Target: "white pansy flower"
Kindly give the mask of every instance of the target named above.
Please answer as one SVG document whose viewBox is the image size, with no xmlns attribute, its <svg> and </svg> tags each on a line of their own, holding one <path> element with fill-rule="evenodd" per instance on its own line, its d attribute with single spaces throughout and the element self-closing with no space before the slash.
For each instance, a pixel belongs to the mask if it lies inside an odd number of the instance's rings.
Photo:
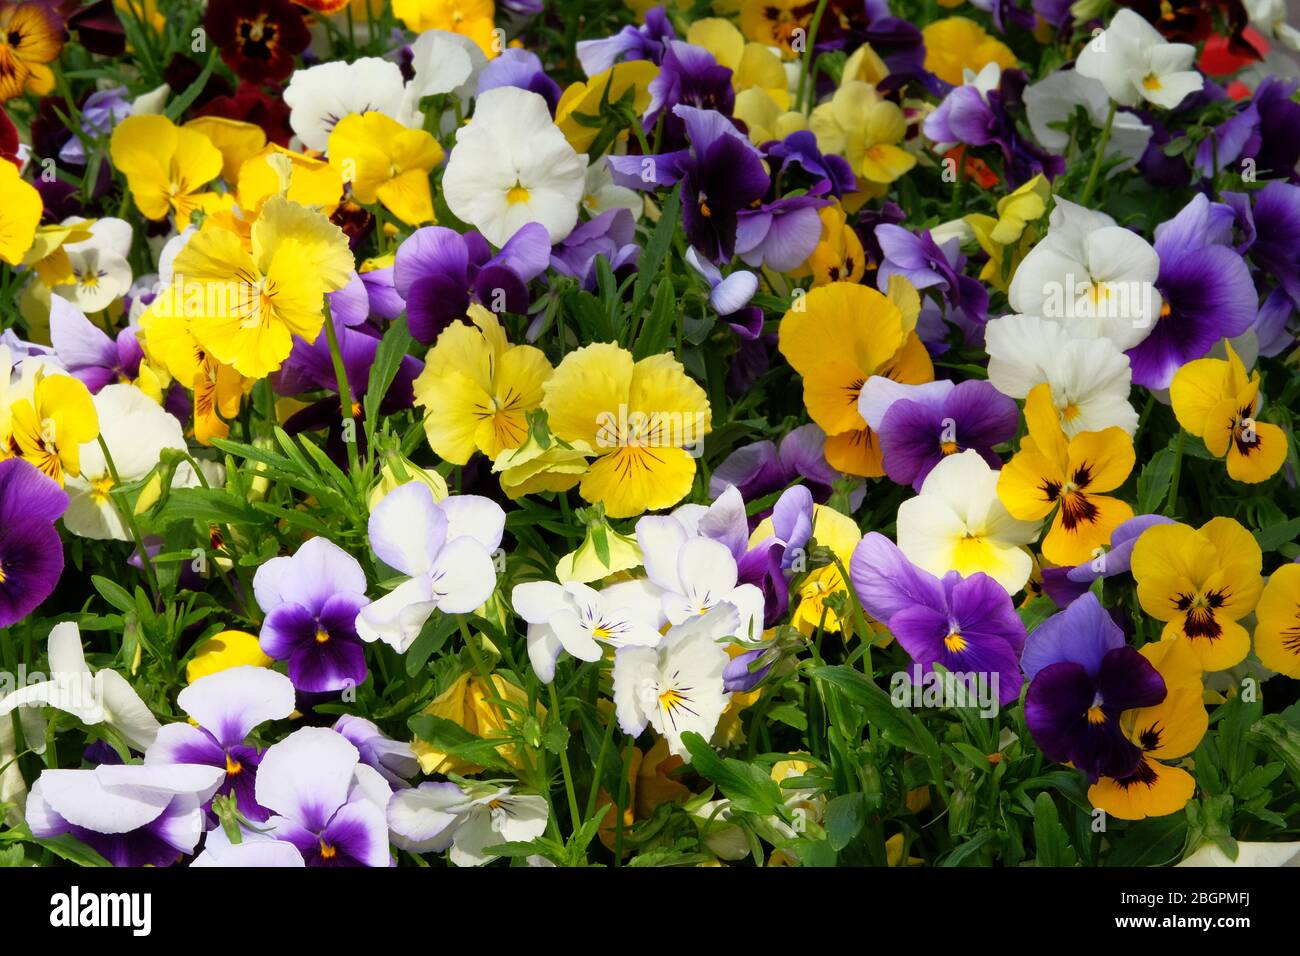
<svg viewBox="0 0 1300 956">
<path fill-rule="evenodd" d="M 1189 95 L 1203 89 L 1204 79 L 1194 68 L 1197 48 L 1188 44 L 1167 42 L 1159 32 L 1140 15 L 1129 9 L 1120 9 L 1107 28 L 1085 45 L 1076 62 L 1076 69 L 1081 75 L 1099 80 L 1112 100 L 1122 106 L 1134 106 L 1144 101 L 1171 110 Z"/>
</svg>

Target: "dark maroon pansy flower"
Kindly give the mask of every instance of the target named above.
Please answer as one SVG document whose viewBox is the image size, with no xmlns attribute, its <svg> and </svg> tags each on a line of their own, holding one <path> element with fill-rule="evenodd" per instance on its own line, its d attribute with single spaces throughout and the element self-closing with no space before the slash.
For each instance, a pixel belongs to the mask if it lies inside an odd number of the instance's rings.
<svg viewBox="0 0 1300 956">
<path fill-rule="evenodd" d="M 258 84 L 281 82 L 287 79 L 294 70 L 294 57 L 309 46 L 310 36 L 300 9 L 287 0 L 211 0 L 205 19 L 205 25 L 213 42 L 220 48 L 223 62 L 243 80 Z"/>
</svg>

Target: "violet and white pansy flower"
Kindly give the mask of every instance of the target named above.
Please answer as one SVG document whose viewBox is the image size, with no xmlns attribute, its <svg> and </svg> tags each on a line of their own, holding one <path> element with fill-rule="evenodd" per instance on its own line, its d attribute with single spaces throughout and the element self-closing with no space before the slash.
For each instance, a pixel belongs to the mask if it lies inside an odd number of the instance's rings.
<svg viewBox="0 0 1300 956">
<path fill-rule="evenodd" d="M 339 717 L 333 726 L 334 730 L 345 737 L 357 747 L 362 762 L 375 770 L 394 788 L 409 786 L 407 781 L 419 773 L 419 761 L 409 743 L 388 738 L 372 721 L 355 715 L 346 714 Z"/>
<path fill-rule="evenodd" d="M 255 787 L 256 802 L 274 814 L 267 820 L 267 831 L 278 840 L 294 844 L 308 866 L 389 866 L 388 830 L 384 809 L 389 792 L 378 774 L 360 762 L 358 749 L 340 734 L 327 728 L 305 727 L 267 749 L 260 764 Z M 370 774 L 379 780 L 379 789 L 365 780 Z"/>
<path fill-rule="evenodd" d="M 280 841 L 269 835 L 246 829 L 240 831 L 240 842 L 234 844 L 221 826 L 208 831 L 205 837 L 203 851 L 191 861 L 190 867 L 287 868 L 303 868 L 306 864 L 300 851 L 291 843 Z"/>
<path fill-rule="evenodd" d="M 146 363 L 138 325 L 131 324 L 119 331 L 112 339 L 99 327 L 90 321 L 75 305 L 60 297 L 52 297 L 50 309 L 50 338 L 59 361 L 69 373 L 83 382 L 93 395 L 109 384 L 139 381 L 141 385 L 157 390 L 156 398 L 161 399 L 161 385 Z"/>
<path fill-rule="evenodd" d="M 410 482 L 389 492 L 372 511 L 368 526 L 370 544 L 381 561 L 408 578 L 388 594 L 366 607 L 356 619 L 357 634 L 367 642 L 382 641 L 404 654 L 435 610 L 450 614 L 468 614 L 482 605 L 492 595 L 497 581 L 493 556 L 501 544 L 506 515 L 497 503 L 479 496 L 459 495 L 436 502 L 430 489 L 421 482 Z"/>
<path fill-rule="evenodd" d="M 613 676 L 614 702 L 621 730 L 632 736 L 639 736 L 648 724 L 666 739 L 671 753 L 690 760 L 680 735 L 688 731 L 699 733 L 706 741 L 711 738 L 731 696 L 724 690 L 724 672 L 730 659 L 721 642 L 736 634 L 739 618 L 733 606 L 723 604 L 671 628 L 658 647 L 625 647 L 616 652 Z"/>
<path fill-rule="evenodd" d="M 168 866 L 194 851 L 208 823 L 203 808 L 221 784 L 225 773 L 217 767 L 185 764 L 133 765 L 102 765 L 89 769 L 48 769 L 42 772 L 28 795 L 25 813 L 31 835 L 44 840 L 67 834 L 83 842 L 115 866 Z"/>
<path fill-rule="evenodd" d="M 356 559 L 326 538 L 318 537 L 306 541 L 292 557 L 274 557 L 259 567 L 254 577 L 254 594 L 266 615 L 259 638 L 262 649 L 272 659 L 288 661 L 288 675 L 297 689 L 312 693 L 337 691 L 356 686 L 365 680 L 368 672 L 356 625 L 358 613 L 368 605 L 365 574 Z"/>
<path fill-rule="evenodd" d="M 1024 400 L 1036 385 L 1047 383 L 1063 429 L 1069 438 L 1083 432 L 1099 432 L 1116 425 L 1132 436 L 1137 430 L 1138 414 L 1129 401 L 1132 373 L 1129 357 L 1106 338 L 1082 338 L 1062 324 L 1033 315 L 1009 315 L 988 321 L 985 330 L 989 382 L 1007 397 Z"/>
<path fill-rule="evenodd" d="M 250 821 L 263 822 L 271 814 L 255 800 L 255 786 L 261 753 L 247 742 L 248 735 L 258 726 L 269 721 L 287 718 L 295 708 L 294 685 L 285 675 L 262 667 L 245 665 L 220 671 L 197 679 L 178 694 L 177 704 L 190 718 L 189 722 L 168 724 L 161 729 L 154 743 L 145 754 L 145 764 L 200 764 L 221 768 L 224 778 L 217 790 L 216 795 L 234 794 L 239 812 Z"/>
<path fill-rule="evenodd" d="M 662 591 L 650 581 L 639 579 L 613 584 L 599 591 L 576 581 L 564 585 L 542 581 L 519 584 L 514 589 L 511 600 L 516 613 L 528 623 L 527 643 L 530 660 L 537 676 L 546 684 L 553 680 L 557 658 L 563 650 L 582 661 L 599 661 L 606 647 L 655 646 L 661 639 L 660 629 L 667 623 L 661 605 Z"/>
<path fill-rule="evenodd" d="M 701 256 L 694 247 L 689 247 L 685 256 L 687 262 L 710 286 L 709 302 L 715 311 L 722 316 L 731 315 L 748 305 L 758 290 L 759 283 L 755 273 L 745 270 L 735 270 L 724 278 L 716 265 Z"/>
<path fill-rule="evenodd" d="M 64 622 L 53 627 L 48 638 L 48 659 L 50 672 L 47 680 L 31 682 L 0 700 L 0 721 L 7 721 L 15 708 L 49 706 L 69 714 L 88 725 L 103 724 L 134 751 L 143 752 L 153 743 L 161 725 L 126 678 L 114 668 L 106 668 L 92 673 L 85 660 L 78 625 L 73 622 Z M 44 740 L 42 734 L 30 739 Z"/>
<path fill-rule="evenodd" d="M 499 787 L 492 784 L 472 785 L 466 789 L 452 782 L 426 782 L 417 787 L 396 792 L 387 805 L 387 819 L 396 845 L 413 853 L 442 852 L 450 850 L 449 858 L 457 867 L 480 866 L 498 858 L 486 851 L 488 847 L 509 842 L 528 842 L 542 835 L 548 822 L 548 807 L 545 799 L 537 795 L 515 794 L 510 787 Z"/>
<path fill-rule="evenodd" d="M 1050 216 L 1048 234 L 1027 254 L 1012 277 L 1007 294 L 1014 311 L 1043 317 L 1066 325 L 1072 334 L 1082 338 L 1107 338 L 1120 350 L 1132 349 L 1150 335 L 1161 310 L 1162 300 L 1156 284 L 1160 263 L 1154 247 L 1135 232 L 1118 225 L 1109 215 L 1080 206 L 1058 196 Z"/>
<path fill-rule="evenodd" d="M 679 624 L 702 615 L 717 606 L 730 606 L 738 615 L 736 636 L 743 640 L 757 640 L 762 634 L 764 618 L 764 599 L 762 590 L 753 584 L 738 584 L 739 573 L 737 561 L 727 543 L 697 534 L 677 516 L 645 516 L 636 523 L 636 534 L 649 580 L 663 590 L 662 600 L 664 613 L 670 623 Z M 682 512 L 688 521 L 697 513 L 693 510 Z"/>
</svg>

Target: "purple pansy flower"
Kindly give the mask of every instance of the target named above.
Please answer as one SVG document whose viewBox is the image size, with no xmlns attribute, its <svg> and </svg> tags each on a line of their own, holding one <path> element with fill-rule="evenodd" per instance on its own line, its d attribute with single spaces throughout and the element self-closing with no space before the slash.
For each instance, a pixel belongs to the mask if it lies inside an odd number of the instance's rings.
<svg viewBox="0 0 1300 956">
<path fill-rule="evenodd" d="M 300 729 L 269 748 L 263 756 L 255 788 L 257 802 L 274 813 L 266 823 L 275 840 L 294 844 L 308 866 L 384 867 L 392 864 L 388 846 L 388 829 L 384 808 L 392 792 L 375 771 L 361 763 L 358 749 L 341 734 L 326 728 L 309 727 Z M 368 781 L 362 771 L 374 777 L 374 781 Z"/>
<path fill-rule="evenodd" d="M 54 523 L 62 516 L 68 505 L 68 496 L 57 484 L 28 462 L 17 457 L 0 461 L 0 628 L 6 628 L 22 619 L 44 601 L 55 588 L 64 566 L 63 546 Z"/>
<path fill-rule="evenodd" d="M 194 851 L 206 828 L 204 807 L 223 780 L 224 770 L 204 765 L 104 765 L 88 769 L 46 769 L 33 785 L 26 802 L 25 819 L 32 834 L 40 840 L 69 834 L 87 845 L 117 867 L 169 866 Z"/>
<path fill-rule="evenodd" d="M 108 134 L 123 120 L 131 115 L 131 104 L 127 97 L 127 90 L 124 86 L 112 89 L 100 91 L 91 94 L 82 105 L 79 113 L 82 137 L 73 136 L 60 149 L 58 157 L 62 162 L 83 167 L 88 160 L 83 141 L 90 141 Z"/>
<path fill-rule="evenodd" d="M 811 193 L 784 197 L 738 212 L 735 253 L 748 265 L 755 268 L 765 266 L 777 272 L 791 272 L 809 258 L 821 237 L 822 225 L 818 210 L 831 204 L 830 200 L 821 198 Z"/>
<path fill-rule="evenodd" d="M 392 786 L 397 788 L 408 786 L 407 781 L 419 773 L 419 763 L 410 744 L 387 737 L 373 722 L 355 715 L 341 715 L 333 726 L 334 730 L 346 738 L 357 748 L 362 762 L 377 771 Z"/>
<path fill-rule="evenodd" d="M 1022 681 L 1018 659 L 1025 643 L 1025 628 L 1004 588 L 982 572 L 966 578 L 951 570 L 941 579 L 911 564 L 894 543 L 877 532 L 868 533 L 856 547 L 849 564 L 849 580 L 867 612 L 886 626 L 925 675 L 938 663 L 954 674 L 980 674 L 995 677 L 999 704 L 1005 706 L 1019 699 Z"/>
<path fill-rule="evenodd" d="M 271 814 L 255 800 L 255 784 L 261 753 L 247 742 L 247 737 L 255 727 L 268 721 L 287 718 L 295 708 L 294 685 L 285 675 L 260 667 L 245 665 L 224 670 L 199 678 L 180 692 L 177 699 L 178 706 L 191 718 L 191 723 L 174 723 L 163 726 L 145 755 L 146 765 L 196 764 L 221 768 L 224 777 L 214 796 L 234 793 L 240 813 L 253 822 L 264 822 Z"/>
<path fill-rule="evenodd" d="M 479 74 L 476 95 L 480 96 L 488 90 L 504 86 L 513 86 L 539 94 L 545 99 L 552 114 L 554 114 L 562 92 L 558 84 L 546 74 L 540 60 L 535 53 L 522 49 L 508 48 L 488 63 Z"/>
<path fill-rule="evenodd" d="M 1122 631 L 1104 610 L 1093 593 L 1089 592 L 1040 625 L 1027 642 L 1021 663 L 1030 682 L 1025 703 L 1025 720 L 1035 742 L 1049 759 L 1075 765 L 1094 783 L 1101 776 L 1123 778 L 1133 773 L 1142 758 L 1142 751 L 1126 737 L 1119 719 L 1125 710 L 1158 705 L 1166 696 L 1165 680 L 1138 651 L 1125 643 Z"/>
<path fill-rule="evenodd" d="M 52 296 L 50 304 L 50 336 L 56 355 L 68 372 L 83 382 L 92 394 L 97 394 L 104 386 L 115 382 L 132 381 L 137 377 L 144 354 L 138 338 L 139 328 L 132 324 L 119 331 L 115 340 L 93 324 L 73 305 L 59 296 Z"/>
<path fill-rule="evenodd" d="M 826 434 L 816 425 L 811 423 L 794 429 L 782 439 L 779 446 L 771 441 L 765 440 L 740 446 L 713 470 L 710 481 L 710 495 L 715 498 L 721 495 L 728 485 L 735 485 L 745 499 L 760 498 L 782 489 L 798 478 L 807 483 L 815 501 L 824 502 L 829 499 L 835 483 L 846 476 L 827 464 L 824 453 Z M 849 496 L 850 511 L 856 510 L 865 495 L 864 483 L 859 481 Z M 760 513 L 751 517 L 755 523 L 766 515 Z"/>
<path fill-rule="evenodd" d="M 587 291 L 594 291 L 598 285 L 595 264 L 596 257 L 604 257 L 615 273 L 634 264 L 643 251 L 635 241 L 635 219 L 627 208 L 609 209 L 588 221 L 581 223 L 559 244 L 551 252 L 550 265 L 556 272 L 579 280 Z"/>
<path fill-rule="evenodd" d="M 395 258 L 394 286 L 406 303 L 410 334 L 422 344 L 429 345 L 453 322 L 463 320 L 469 305 L 476 300 L 495 312 L 527 312 L 530 301 L 526 285 L 548 268 L 551 250 L 548 231 L 539 223 L 529 223 L 521 227 L 494 257 L 486 240 L 474 230 L 462 235 L 446 227 L 433 226 L 419 229 L 400 245 Z"/>
<path fill-rule="evenodd" d="M 955 384 L 947 379 L 919 385 L 908 385 L 875 375 L 864 384 L 859 397 L 859 410 L 881 442 L 884 469 L 891 480 L 919 491 L 926 476 L 944 457 L 974 448 L 992 468 L 1000 468 L 1002 461 L 992 448 L 1014 437 L 1020 416 L 1015 402 L 981 379 Z"/>
<path fill-rule="evenodd" d="M 934 288 L 952 314 L 960 318 L 960 325 L 968 340 L 978 338 L 975 330 L 981 330 L 987 318 L 988 294 L 983 283 L 962 273 L 965 258 L 961 255 L 959 238 L 953 237 L 941 246 L 935 242 L 928 229 L 915 234 L 898 225 L 883 223 L 876 226 L 875 235 L 884 258 L 877 271 L 877 287 L 886 292 L 891 276 L 900 275 L 906 279 L 919 291 Z"/>
<path fill-rule="evenodd" d="M 1060 607 L 1064 608 L 1088 591 L 1094 581 L 1127 573 L 1130 571 L 1132 551 L 1139 537 L 1148 528 L 1157 524 L 1173 523 L 1173 519 L 1155 513 L 1136 516 L 1120 524 L 1111 534 L 1110 549 L 1087 562 L 1073 567 L 1042 568 L 1043 591 Z"/>
<path fill-rule="evenodd" d="M 365 574 L 355 558 L 325 538 L 317 537 L 304 543 L 293 557 L 275 557 L 260 566 L 254 578 L 254 595 L 266 615 L 259 638 L 263 651 L 275 660 L 288 660 L 288 675 L 297 689 L 312 693 L 338 691 L 361 684 L 367 675 L 364 651 L 355 626 L 356 615 L 368 604 Z"/>
<path fill-rule="evenodd" d="M 1237 337 L 1251 327 L 1256 317 L 1258 296 L 1244 259 L 1229 244 L 1234 216 L 1230 206 L 1211 202 L 1202 194 L 1196 195 L 1175 218 L 1156 227 L 1154 245 L 1160 264 L 1157 287 L 1165 304 L 1149 336 L 1128 352 L 1134 383 L 1153 389 L 1168 388 L 1180 366 L 1205 356 L 1218 340 Z"/>
<path fill-rule="evenodd" d="M 708 50 L 679 40 L 671 40 L 667 44 L 658 75 L 650 82 L 648 89 L 651 99 L 642 122 L 646 132 L 652 131 L 663 117 L 662 140 L 670 149 L 684 147 L 686 130 L 683 116 L 676 111 L 677 106 L 688 106 L 703 110 L 713 110 L 730 117 L 734 106 L 735 98 L 731 69 L 720 65 Z"/>
<path fill-rule="evenodd" d="M 1285 80 L 1269 76 L 1264 79 L 1249 100 L 1237 105 L 1237 111 L 1225 119 L 1198 147 L 1194 165 L 1202 175 L 1208 177 L 1245 159 L 1253 160 L 1256 176 L 1260 178 L 1278 177 L 1299 181 L 1296 166 L 1300 156 L 1300 105 L 1291 100 L 1299 84 L 1295 79 Z"/>
<path fill-rule="evenodd" d="M 1236 250 L 1248 256 L 1253 264 L 1276 283 L 1296 308 L 1300 309 L 1300 186 L 1275 180 L 1254 194 L 1224 193 L 1223 198 L 1236 214 L 1243 238 Z"/>
<path fill-rule="evenodd" d="M 690 143 L 689 148 L 655 156 L 607 156 L 614 181 L 630 188 L 644 190 L 682 182 L 682 219 L 688 241 L 706 258 L 720 265 L 730 260 L 735 252 L 739 213 L 765 197 L 771 184 L 760 153 L 726 116 L 714 111 L 679 105 L 673 108 L 673 114 L 683 121 Z"/>
<path fill-rule="evenodd" d="M 847 160 L 835 154 L 823 154 L 817 144 L 815 134 L 808 130 L 799 130 L 786 136 L 784 140 L 775 140 L 763 145 L 763 150 L 770 160 L 779 162 L 778 172 L 783 176 L 793 167 L 798 167 L 819 183 L 824 182 L 832 195 L 839 197 L 857 191 L 857 181 Z"/>
<path fill-rule="evenodd" d="M 590 77 L 602 72 L 621 60 L 647 60 L 659 65 L 663 58 L 667 42 L 676 38 L 676 34 L 664 8 L 657 6 L 646 11 L 643 26 L 625 26 L 615 35 L 605 38 L 579 41 L 576 46 L 577 57 L 586 75 Z"/>
</svg>

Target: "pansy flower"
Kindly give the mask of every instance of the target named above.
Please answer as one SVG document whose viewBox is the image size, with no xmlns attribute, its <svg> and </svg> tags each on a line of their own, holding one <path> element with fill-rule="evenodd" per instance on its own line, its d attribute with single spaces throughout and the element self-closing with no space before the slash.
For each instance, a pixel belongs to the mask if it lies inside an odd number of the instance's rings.
<svg viewBox="0 0 1300 956">
<path fill-rule="evenodd" d="M 204 134 L 177 126 L 162 115 L 132 115 L 113 130 L 110 147 L 113 166 L 126 176 L 136 206 L 148 219 L 161 220 L 174 211 L 178 229 L 184 230 L 195 212 L 201 208 L 202 200 L 198 193 L 203 186 L 219 176 L 223 167 L 223 155 Z"/>
<path fill-rule="evenodd" d="M 511 842 L 529 842 L 541 836 L 550 820 L 546 797 L 533 794 L 516 794 L 510 786 L 474 785 L 464 789 L 455 783 L 430 781 L 394 794 L 388 803 L 387 818 L 397 845 L 413 853 L 446 852 L 453 865 L 460 867 L 481 866 L 497 858 L 488 848 Z"/>
<path fill-rule="evenodd" d="M 678 503 L 689 491 L 696 473 L 696 459 L 687 448 L 698 446 L 712 429 L 711 407 L 703 389 L 686 374 L 684 367 L 669 353 L 635 360 L 631 353 L 611 343 L 596 343 L 568 353 L 545 384 L 543 404 L 553 434 L 567 442 L 585 442 L 598 456 L 582 479 L 579 493 L 589 502 L 602 502 L 609 517 L 630 517 Z"/>
<path fill-rule="evenodd" d="M 1243 364 L 1231 345 L 1226 344 L 1227 359 L 1206 358 L 1190 362 L 1176 371 L 1170 390 L 1170 397 L 1179 424 L 1190 433 L 1202 439 L 1211 455 L 1226 458 L 1227 474 L 1236 481 L 1255 483 L 1265 481 L 1281 468 L 1287 457 L 1288 442 L 1286 434 L 1280 426 L 1255 420 L 1263 401 L 1260 395 L 1260 375 L 1257 370 L 1248 378 Z"/>
<path fill-rule="evenodd" d="M 1290 563 L 1279 568 L 1269 577 L 1256 608 L 1256 626 L 1254 636 L 1255 653 L 1265 667 L 1291 677 L 1300 677 L 1300 564 Z"/>
<path fill-rule="evenodd" d="M 676 38 L 675 30 L 665 8 L 660 6 L 652 6 L 644 12 L 644 22 L 639 26 L 626 25 L 614 35 L 598 39 L 580 40 L 576 45 L 576 54 L 585 74 L 590 77 L 607 69 L 619 60 L 649 60 L 656 64 L 660 62 L 666 49 L 666 41 Z"/>
<path fill-rule="evenodd" d="M 1021 442 L 1020 450 L 1002 470 L 998 482 L 998 496 L 1012 515 L 1023 520 L 1041 521 L 1055 509 L 1056 513 L 1042 547 L 1043 556 L 1055 564 L 1079 564 L 1094 555 L 1121 523 L 1133 517 L 1132 508 L 1122 500 L 1104 494 L 1121 486 L 1136 463 L 1132 439 L 1117 425 L 1100 432 L 1083 432 L 1069 439 L 1061 426 L 1047 385 L 1037 385 L 1031 392 L 1024 408 L 1029 433 Z"/>
<path fill-rule="evenodd" d="M 311 41 L 301 10 L 289 0 L 210 0 L 204 24 L 212 40 L 221 51 L 223 61 L 240 79 L 257 84 L 276 83 L 287 79 L 294 69 L 294 57 L 305 50 Z"/>
<path fill-rule="evenodd" d="M 433 30 L 451 32 L 472 39 L 485 56 L 491 58 L 502 52 L 495 33 L 493 0 L 393 0 L 392 11 L 413 33 L 420 34 Z"/>
<path fill-rule="evenodd" d="M 1132 10 L 1126 8 L 1118 11 L 1103 32 L 1082 47 L 1075 68 L 1081 75 L 1100 80 L 1113 100 L 1121 106 L 1134 106 L 1144 102 L 1167 109 L 1176 107 L 1188 96 L 1202 89 L 1205 79 L 1193 66 L 1196 55 L 1196 47 L 1185 43 L 1168 43 L 1152 25 Z"/>
<path fill-rule="evenodd" d="M 1116 527 L 1110 536 L 1109 550 L 1095 549 L 1091 558 L 1074 566 L 1046 567 L 1041 570 L 1041 590 L 1060 607 L 1065 607 L 1089 590 L 1094 581 L 1130 573 L 1133 548 L 1145 529 L 1157 524 L 1173 524 L 1174 519 L 1158 514 L 1144 514 L 1128 519 Z"/>
<path fill-rule="evenodd" d="M 1040 522 L 1015 519 L 997 497 L 999 474 L 973 448 L 944 458 L 931 470 L 923 482 L 919 494 L 900 504 L 897 517 L 897 539 L 899 548 L 910 561 L 937 577 L 953 570 L 968 577 L 980 571 L 988 575 L 1014 596 L 1030 578 L 1033 562 L 1024 547 L 1037 538 Z"/>
<path fill-rule="evenodd" d="M 1250 635 L 1239 622 L 1254 609 L 1262 591 L 1262 549 L 1248 530 L 1231 518 L 1216 516 L 1196 530 L 1184 524 L 1158 525 L 1147 529 L 1139 538 L 1132 553 L 1132 571 L 1142 609 L 1164 623 L 1162 640 L 1184 640 L 1197 656 L 1204 671 L 1223 671 L 1243 661 L 1250 649 Z"/>
<path fill-rule="evenodd" d="M 389 593 L 364 609 L 356 620 L 356 630 L 365 642 L 384 641 L 401 653 L 407 650 L 435 609 L 447 614 L 470 614 L 489 598 L 497 585 L 493 555 L 501 543 L 506 515 L 495 502 L 473 495 L 455 495 L 436 502 L 428 485 L 414 480 L 391 491 L 371 512 L 368 527 L 369 542 L 378 559 L 407 578 Z"/>
<path fill-rule="evenodd" d="M 350 741 L 358 750 L 362 762 L 375 770 L 395 788 L 408 786 L 407 781 L 418 774 L 420 769 L 419 763 L 409 743 L 395 740 L 387 736 L 370 720 L 351 714 L 343 714 L 331 728 Z"/>
<path fill-rule="evenodd" d="M 856 546 L 849 567 L 850 580 L 867 614 L 884 623 L 925 675 L 938 663 L 951 673 L 988 675 L 995 680 L 1000 704 L 1006 706 L 1018 700 L 1023 682 L 1018 661 L 1025 644 L 1025 629 L 1004 588 L 982 572 L 965 577 L 951 570 L 940 579 L 911 564 L 893 542 L 873 531 Z"/>
<path fill-rule="evenodd" d="M 829 101 L 818 106 L 811 112 L 810 127 L 822 152 L 841 155 L 846 158 L 862 189 L 879 188 L 895 181 L 914 167 L 917 158 L 899 146 L 906 133 L 906 118 L 898 105 L 881 97 L 873 85 L 857 80 L 851 80 L 840 87 Z"/>
<path fill-rule="evenodd" d="M 288 661 L 288 675 L 297 689 L 311 693 L 331 692 L 357 686 L 366 679 L 367 669 L 355 622 L 359 612 L 368 605 L 365 575 L 355 558 L 325 538 L 317 537 L 306 541 L 293 556 L 271 558 L 258 568 L 253 582 L 256 599 L 266 616 L 260 634 L 261 647 L 272 659 Z"/>
<path fill-rule="evenodd" d="M 1025 720 L 1035 742 L 1050 760 L 1072 763 L 1094 783 L 1101 777 L 1127 777 L 1136 771 L 1143 759 L 1142 749 L 1128 739 L 1120 719 L 1126 710 L 1153 707 L 1166 699 L 1167 687 L 1159 672 L 1136 650 L 1124 643 L 1123 633 L 1090 592 L 1042 624 L 1028 637 L 1021 663 L 1030 683 L 1025 702 Z"/>
<path fill-rule="evenodd" d="M 464 465 L 477 450 L 495 460 L 504 450 L 519 448 L 529 436 L 528 415 L 542 404 L 544 384 L 553 372 L 544 352 L 530 345 L 511 345 L 496 315 L 476 304 L 469 309 L 470 324 L 458 322 L 445 329 L 427 356 L 424 370 L 414 383 L 416 405 L 424 409 L 424 428 L 431 448 L 443 460 Z"/>
<path fill-rule="evenodd" d="M 81 445 L 95 441 L 100 429 L 98 415 L 89 391 L 81 381 L 66 374 L 47 374 L 42 370 L 36 372 L 30 390 L 11 404 L 8 440 L 8 452 L 29 462 L 62 487 L 68 477 L 80 475 Z"/>
<path fill-rule="evenodd" d="M 379 202 L 401 221 L 409 225 L 420 225 L 434 220 L 429 172 L 445 159 L 444 151 L 431 134 L 421 129 L 409 129 L 384 113 L 369 112 L 362 114 L 351 114 L 338 121 L 328 138 L 329 164 L 340 171 L 358 201 L 367 205 Z"/>
<path fill-rule="evenodd" d="M 5 195 L 5 202 L 0 208 L 0 259 L 14 267 L 23 263 L 36 238 L 36 231 L 41 219 L 43 206 L 40 194 L 32 185 L 23 180 L 17 166 L 10 162 L 0 159 L 0 194 Z"/>
<path fill-rule="evenodd" d="M 742 30 L 750 40 L 766 46 L 779 48 L 785 57 L 793 57 L 796 53 L 795 45 L 798 38 L 805 37 L 818 4 L 808 0 L 745 0 L 740 5 Z"/>
<path fill-rule="evenodd" d="M 947 380 L 909 386 L 878 375 L 866 381 L 859 396 L 859 410 L 871 429 L 879 436 L 885 472 L 893 481 L 919 489 L 931 469 L 945 457 L 973 447 L 993 467 L 1001 467 L 1001 459 L 992 449 L 1015 435 L 1019 414 L 1014 402 L 983 381 L 967 381 L 955 384 Z"/>
<path fill-rule="evenodd" d="M 0 103 L 26 93 L 40 96 L 51 92 L 55 85 L 55 76 L 50 64 L 58 59 L 67 36 L 57 5 L 47 0 L 4 0 L 0 5 Z"/>
<path fill-rule="evenodd" d="M 67 510 L 67 495 L 52 481 L 27 462 L 16 458 L 0 459 L 0 628 L 7 628 L 22 619 L 48 597 L 59 580 L 64 566 L 63 547 L 53 523 Z"/>
<path fill-rule="evenodd" d="M 578 118 L 600 116 L 611 104 L 626 103 L 637 116 L 643 115 L 652 103 L 652 91 L 660 82 L 660 71 L 654 63 L 642 60 L 615 64 L 593 75 L 586 81 L 576 81 L 568 86 L 553 107 L 556 125 L 576 151 L 587 154 L 600 133 L 600 127 L 585 125 Z"/>
<path fill-rule="evenodd" d="M 404 300 L 411 334 L 419 342 L 431 346 L 450 325 L 464 321 L 473 303 L 496 312 L 527 313 L 530 303 L 527 285 L 547 268 L 552 249 L 545 227 L 538 223 L 526 223 L 510 236 L 495 256 L 483 236 L 473 230 L 463 234 L 437 225 L 417 230 L 398 248 L 392 271 L 393 290 Z"/>
<path fill-rule="evenodd" d="M 1015 54 L 1001 41 L 991 36 L 975 21 L 965 17 L 955 16 L 937 20 L 927 25 L 922 32 L 925 51 L 925 68 L 944 82 L 957 86 L 962 83 L 964 71 L 970 70 L 977 73 L 991 63 L 1003 69 L 1009 69 L 1017 65 Z"/>
<path fill-rule="evenodd" d="M 294 684 L 282 674 L 260 667 L 246 665 L 221 671 L 198 679 L 179 692 L 177 704 L 190 718 L 190 722 L 179 722 L 163 726 L 145 755 L 145 765 L 195 764 L 220 768 L 225 776 L 213 796 L 234 794 L 240 814 L 252 821 L 263 823 L 271 814 L 255 800 L 255 785 L 261 753 L 246 742 L 250 733 L 265 722 L 287 718 L 295 708 Z"/>
</svg>

